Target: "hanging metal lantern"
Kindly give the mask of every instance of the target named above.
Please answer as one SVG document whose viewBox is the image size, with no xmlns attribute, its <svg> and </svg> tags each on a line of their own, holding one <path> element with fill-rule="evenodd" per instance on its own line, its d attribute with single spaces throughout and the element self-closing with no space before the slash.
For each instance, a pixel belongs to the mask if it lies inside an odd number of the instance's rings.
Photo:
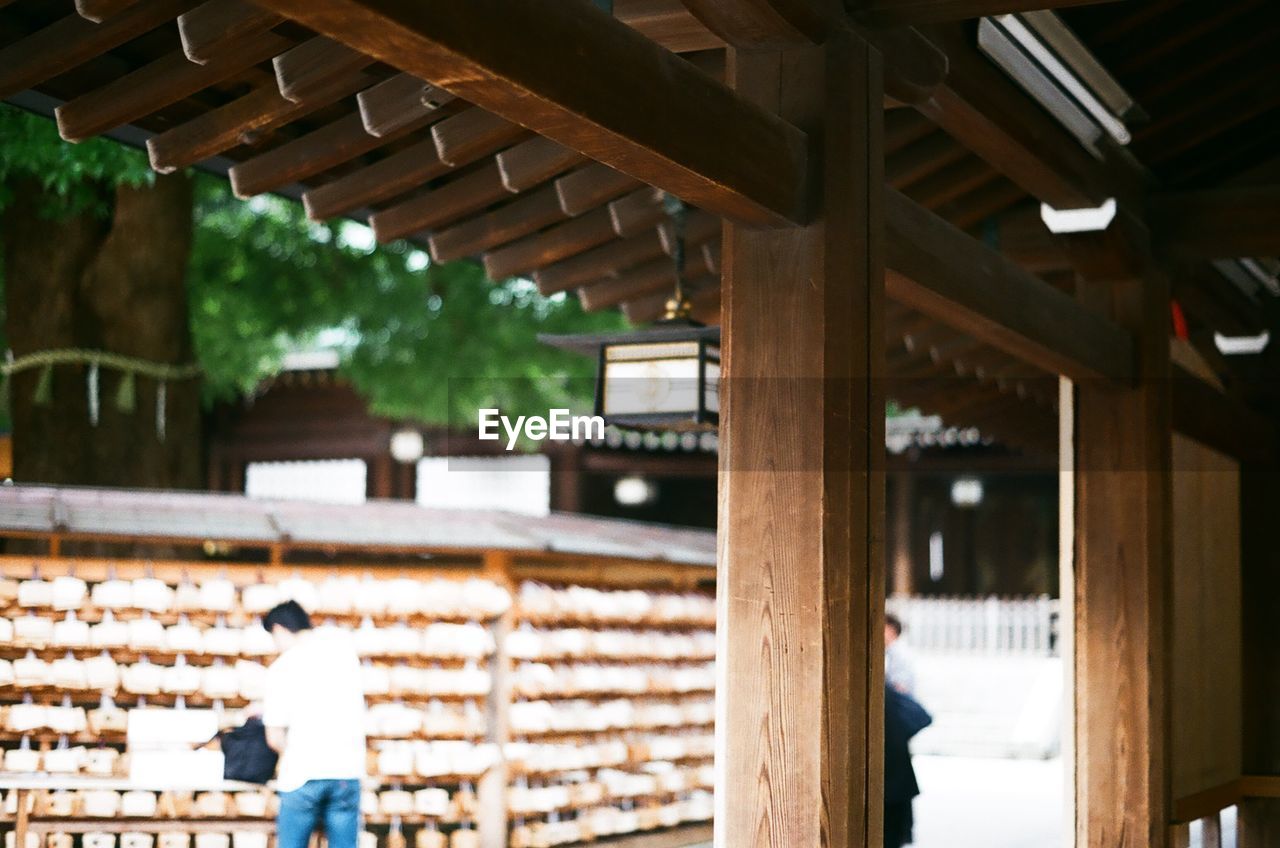
<svg viewBox="0 0 1280 848">
<path fill-rule="evenodd" d="M 625 427 L 682 430 L 715 430 L 719 421 L 720 327 L 707 327 L 690 319 L 690 306 L 683 289 L 685 207 L 681 201 L 669 195 L 663 200 L 674 228 L 675 290 L 667 305 L 665 317 L 647 328 L 625 333 L 538 337 L 544 343 L 597 358 L 598 363 L 595 390 L 595 412 L 609 423 Z"/>
</svg>

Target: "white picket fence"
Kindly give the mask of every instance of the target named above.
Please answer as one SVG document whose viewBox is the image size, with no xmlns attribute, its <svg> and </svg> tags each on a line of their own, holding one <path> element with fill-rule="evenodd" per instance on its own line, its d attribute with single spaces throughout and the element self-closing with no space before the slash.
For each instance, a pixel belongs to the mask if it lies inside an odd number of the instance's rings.
<svg viewBox="0 0 1280 848">
<path fill-rule="evenodd" d="M 1046 596 L 1023 598 L 986 597 L 982 598 L 895 596 L 887 599 L 886 608 L 903 622 L 906 643 L 914 650 L 1043 656 L 1056 656 L 1058 651 L 1057 631 L 1059 602 Z"/>
</svg>

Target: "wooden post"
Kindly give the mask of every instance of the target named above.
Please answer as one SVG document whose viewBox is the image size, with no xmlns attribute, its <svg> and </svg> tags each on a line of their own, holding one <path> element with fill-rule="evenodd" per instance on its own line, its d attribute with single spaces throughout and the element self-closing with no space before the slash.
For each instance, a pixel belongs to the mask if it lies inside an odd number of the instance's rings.
<svg viewBox="0 0 1280 848">
<path fill-rule="evenodd" d="M 1142 279 L 1101 284 L 1089 292 L 1136 336 L 1138 378 L 1132 388 L 1097 379 L 1076 382 L 1075 683 L 1076 845 L 1080 848 L 1164 848 L 1168 843 L 1170 772 L 1168 764 L 1168 641 L 1165 627 L 1171 596 L 1171 453 L 1169 335 L 1169 284 L 1163 275 L 1153 270 Z"/>
<path fill-rule="evenodd" d="M 14 830 L 14 848 L 26 848 L 30 812 L 29 807 L 31 800 L 31 790 L 19 788 L 15 790 L 17 807 Z"/>
<path fill-rule="evenodd" d="M 1075 619 L 1075 394 L 1073 381 L 1066 377 L 1059 377 L 1058 394 L 1059 438 L 1059 593 L 1058 646 L 1063 668 L 1064 698 L 1061 728 L 1062 736 L 1061 755 L 1067 777 L 1075 775 L 1076 726 Z M 1076 818 L 1076 785 L 1072 778 L 1063 781 L 1063 821 L 1075 823 Z M 1074 846 L 1074 826 L 1068 845 Z"/>
<path fill-rule="evenodd" d="M 847 848 L 882 845 L 884 412 L 881 378 L 883 365 L 882 78 L 880 55 L 850 33 L 834 33 L 824 46 L 782 52 L 730 50 L 726 73 L 735 89 L 821 138 L 823 205 L 813 226 L 761 231 L 727 223 L 724 235 L 722 409 L 719 488 L 717 770 L 715 844 L 720 848 L 819 846 Z"/>
<path fill-rule="evenodd" d="M 502 749 L 510 739 L 507 707 L 511 702 L 512 665 L 505 647 L 506 638 L 514 626 L 515 611 L 513 606 L 492 625 L 497 650 L 491 659 L 491 671 L 494 684 L 486 703 L 487 741 Z M 477 788 L 478 818 L 477 825 L 482 848 L 504 848 L 508 845 L 507 790 L 509 778 L 505 755 L 480 780 Z M 511 577 L 512 555 L 508 551 L 490 550 L 485 553 L 482 565 L 485 577 L 506 588 L 514 595 L 516 588 Z"/>
<path fill-rule="evenodd" d="M 1223 848 L 1221 821 L 1221 813 L 1217 812 L 1201 819 L 1202 831 L 1202 837 L 1201 844 L 1202 848 Z"/>
<path fill-rule="evenodd" d="M 1280 799 L 1268 798 L 1244 798 L 1238 805 L 1237 848 L 1269 848 L 1280 843 Z"/>
<path fill-rule="evenodd" d="M 367 471 L 366 494 L 369 499 L 388 499 L 394 496 L 393 489 L 393 479 L 395 471 L 395 462 L 389 454 L 382 453 L 367 458 Z"/>
</svg>

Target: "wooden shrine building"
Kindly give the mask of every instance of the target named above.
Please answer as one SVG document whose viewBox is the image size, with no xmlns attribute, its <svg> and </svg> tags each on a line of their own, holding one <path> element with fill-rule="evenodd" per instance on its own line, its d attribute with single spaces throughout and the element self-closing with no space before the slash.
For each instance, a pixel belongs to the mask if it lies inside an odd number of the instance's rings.
<svg viewBox="0 0 1280 848">
<path fill-rule="evenodd" d="M 413 239 L 440 261 L 478 257 L 492 277 L 530 275 L 545 294 L 574 290 L 588 309 L 619 307 L 640 322 L 659 316 L 673 279 L 663 191 L 689 203 L 687 266 L 697 317 L 722 324 L 724 374 L 719 438 L 717 846 L 844 847 L 881 845 L 882 602 L 884 595 L 884 410 L 887 396 L 1039 454 L 1061 455 L 1073 623 L 1075 845 L 1102 848 L 1185 846 L 1188 822 L 1240 803 L 1244 845 L 1280 845 L 1280 670 L 1274 353 L 1224 357 L 1214 339 L 1260 334 L 1274 324 L 1280 229 L 1280 11 L 1264 0 L 1129 0 L 1088 6 L 1069 0 L 78 0 L 0 1 L 0 97 L 53 117 L 68 141 L 107 134 L 142 146 L 161 173 L 194 165 L 226 173 L 239 196 L 273 192 L 300 198 L 313 217 L 366 219 L 380 240 Z M 1017 75 L 1071 63 L 1103 90 L 1091 103 L 1016 80 Z M 1045 228 L 1042 210 L 1109 210 L 1102 224 Z M 1170 357 L 1174 324 L 1202 367 L 1191 370 Z M 1059 6 L 1054 20 L 1018 13 L 992 31 L 976 19 Z M 1118 87 L 1130 106 L 1106 111 Z"/>
</svg>

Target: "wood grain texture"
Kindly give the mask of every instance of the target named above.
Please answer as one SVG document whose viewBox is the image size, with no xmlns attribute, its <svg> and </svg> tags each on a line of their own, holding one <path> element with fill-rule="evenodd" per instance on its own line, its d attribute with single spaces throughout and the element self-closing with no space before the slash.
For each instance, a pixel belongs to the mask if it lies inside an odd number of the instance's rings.
<svg viewBox="0 0 1280 848">
<path fill-rule="evenodd" d="M 607 208 L 601 207 L 569 221 L 551 227 L 539 233 L 502 246 L 484 255 L 483 262 L 490 279 L 499 280 L 509 276 L 524 274 L 616 239 Z"/>
<path fill-rule="evenodd" d="M 655 292 L 663 292 L 669 295 L 673 294 L 675 279 L 674 261 L 666 256 L 621 273 L 614 277 L 596 282 L 579 289 L 578 296 L 585 311 L 597 311 Z M 708 257 L 701 249 L 702 245 L 689 244 L 684 279 L 694 279 L 714 274 L 716 269 L 708 263 Z"/>
<path fill-rule="evenodd" d="M 76 67 L 174 18 L 195 4 L 195 0 L 153 0 L 133 6 L 99 25 L 78 14 L 71 14 L 7 46 L 0 50 L 0 97 L 8 97 Z"/>
<path fill-rule="evenodd" d="M 282 98 L 274 82 L 259 86 L 249 93 L 148 139 L 147 148 L 152 168 L 162 173 L 173 171 L 226 151 L 242 143 L 251 143 L 264 133 L 318 110 L 371 84 L 373 79 L 363 74 L 356 74 L 349 77 L 338 79 L 323 91 L 316 92 L 303 103 L 295 103 Z"/>
<path fill-rule="evenodd" d="M 449 222 L 447 227 L 431 234 L 427 241 L 433 258 L 437 261 L 448 261 L 478 254 L 528 235 L 564 219 L 565 215 L 560 205 L 554 186 L 543 186 L 491 211 L 457 223 Z"/>
<path fill-rule="evenodd" d="M 201 64 L 207 63 L 223 51 L 233 49 L 241 38 L 276 25 L 282 20 L 280 16 L 260 8 L 247 0 L 207 0 L 177 18 L 179 33 L 184 53 L 191 61 Z"/>
<path fill-rule="evenodd" d="M 498 153 L 495 158 L 502 176 L 503 183 L 511 192 L 520 192 L 540 184 L 587 160 L 582 155 L 546 138 L 535 137 Z"/>
<path fill-rule="evenodd" d="M 79 141 L 134 121 L 206 88 L 241 74 L 293 45 L 290 39 L 265 30 L 241 41 L 234 52 L 221 54 L 218 58 L 203 65 L 193 63 L 180 51 L 175 51 L 151 62 L 93 91 L 74 98 L 55 109 L 60 136 L 69 141 Z"/>
<path fill-rule="evenodd" d="M 561 206 L 567 216 L 576 216 L 642 187 L 639 181 L 608 166 L 597 163 L 592 163 L 556 180 L 555 185 Z"/>
<path fill-rule="evenodd" d="M 347 162 L 405 136 L 439 118 L 441 113 L 429 110 L 412 121 L 380 137 L 368 134 L 360 112 L 352 112 L 324 126 L 232 167 L 229 175 L 236 196 L 247 197 L 276 189 L 291 182 L 306 179 L 338 165 Z"/>
<path fill-rule="evenodd" d="M 769 232 L 730 224 L 725 227 L 720 452 L 716 844 L 722 848 L 745 846 L 876 846 L 882 843 L 883 629 L 883 361 L 882 84 L 879 55 L 852 35 L 840 34 L 819 50 L 731 52 L 727 75 L 737 90 L 805 126 L 821 127 L 824 167 L 822 225 Z"/>
<path fill-rule="evenodd" d="M 371 216 L 369 222 L 379 241 L 384 243 L 422 231 L 446 225 L 464 216 L 478 211 L 510 195 L 502 181 L 496 165 L 489 164 L 437 187 L 416 195 Z"/>
<path fill-rule="evenodd" d="M 101 22 L 112 16 L 121 12 L 137 3 L 137 0 L 76 0 L 75 5 L 77 12 L 86 19 L 95 22 Z"/>
<path fill-rule="evenodd" d="M 366 166 L 304 193 L 303 200 L 308 216 L 313 220 L 322 220 L 340 215 L 370 204 L 379 203 L 410 191 L 419 185 L 448 173 L 452 167 L 439 161 L 434 139 L 427 138 L 370 165 Z"/>
<path fill-rule="evenodd" d="M 685 7 L 712 32 L 734 47 L 750 49 L 775 48 L 821 43 L 832 23 L 831 6 L 816 0 L 682 0 Z"/>
<path fill-rule="evenodd" d="M 382 137 L 420 121 L 455 99 L 451 94 L 428 84 L 408 74 L 398 74 L 362 92 L 356 98 L 364 127 L 371 136 Z"/>
<path fill-rule="evenodd" d="M 1171 802 L 1169 695 L 1171 644 L 1168 627 L 1172 604 L 1172 507 L 1168 280 L 1153 270 L 1144 279 L 1081 290 L 1133 331 L 1138 345 L 1138 381 L 1128 388 L 1097 379 L 1076 381 L 1075 521 L 1076 844 L 1082 848 L 1163 848 L 1167 844 Z"/>
<path fill-rule="evenodd" d="M 971 38 L 955 27 L 935 27 L 924 31 L 931 41 L 946 54 L 949 71 L 945 82 L 934 89 L 929 98 L 915 105 L 917 109 L 960 143 L 1004 175 L 1025 192 L 1057 208 L 1095 206 L 1111 195 L 1124 203 L 1137 201 L 1144 190 L 1137 176 L 1123 168 L 1095 160 L 1027 94 L 978 52 Z"/>
<path fill-rule="evenodd" d="M 1268 848 L 1280 844 L 1280 799 L 1270 798 L 1246 798 L 1240 804 L 1238 814 L 1238 835 L 1237 848 Z"/>
<path fill-rule="evenodd" d="M 262 0 L 262 5 L 387 64 L 434 83 L 483 108 L 706 209 L 760 225 L 805 221 L 810 213 L 809 143 L 803 131 L 742 99 L 702 71 L 589 4 L 546 0 L 472 0 L 466 4 L 396 0 Z"/>
<path fill-rule="evenodd" d="M 1070 296 L 1025 271 L 970 236 L 890 188 L 885 199 L 888 243 L 886 284 L 891 298 L 1050 372 L 1082 379 L 1105 378 L 1127 383 L 1132 377 L 1132 338 L 1114 322 L 1073 301 Z"/>
<path fill-rule="evenodd" d="M 678 0 L 613 0 L 613 14 L 618 19 L 647 37 L 676 53 L 699 51 L 719 50 L 724 48 L 725 42 L 715 35 Z"/>
<path fill-rule="evenodd" d="M 1175 799 L 1206 790 L 1237 778 L 1242 771 L 1240 504 L 1239 466 L 1236 461 L 1184 436 L 1173 436 L 1173 548 L 1172 705 L 1170 719 L 1175 730 L 1171 752 L 1172 790 Z"/>
<path fill-rule="evenodd" d="M 528 135 L 525 129 L 483 109 L 471 108 L 433 126 L 432 133 L 440 160 L 456 167 L 498 150 Z"/>
<path fill-rule="evenodd" d="M 548 295 L 563 291 L 585 282 L 603 277 L 661 255 L 664 249 L 656 228 L 631 237 L 614 241 L 564 260 L 543 267 L 534 272 L 533 277 L 542 295 Z"/>
<path fill-rule="evenodd" d="M 372 64 L 374 60 L 365 54 L 340 42 L 321 36 L 307 41 L 274 58 L 273 65 L 279 89 L 282 96 L 293 102 L 304 102 L 309 96 L 331 84 L 336 80 L 358 72 Z"/>
</svg>

